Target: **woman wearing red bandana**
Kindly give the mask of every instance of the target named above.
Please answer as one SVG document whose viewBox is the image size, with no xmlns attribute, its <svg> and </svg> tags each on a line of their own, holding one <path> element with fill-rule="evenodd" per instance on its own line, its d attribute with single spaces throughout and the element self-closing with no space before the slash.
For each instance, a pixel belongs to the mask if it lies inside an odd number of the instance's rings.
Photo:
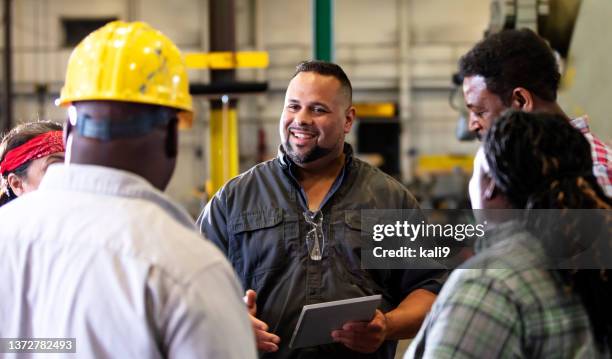
<svg viewBox="0 0 612 359">
<path fill-rule="evenodd" d="M 62 128 L 59 124 L 52 122 L 32 122 L 17 126 L 5 135 L 0 144 L 0 206 L 23 194 L 37 189 L 49 165 L 64 161 L 64 146 L 62 136 Z"/>
</svg>

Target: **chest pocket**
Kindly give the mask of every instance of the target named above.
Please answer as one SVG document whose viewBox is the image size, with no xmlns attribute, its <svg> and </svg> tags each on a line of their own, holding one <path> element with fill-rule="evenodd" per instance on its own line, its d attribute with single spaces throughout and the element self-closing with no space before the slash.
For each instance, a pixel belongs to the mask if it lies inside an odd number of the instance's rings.
<svg viewBox="0 0 612 359">
<path fill-rule="evenodd" d="M 361 251 L 372 247 L 371 229 L 363 228 L 369 224 L 376 223 L 376 220 L 368 218 L 362 223 L 361 211 L 357 210 L 346 210 L 344 216 L 344 237 L 340 239 L 338 251 L 343 254 L 346 272 L 347 280 L 360 286 L 375 289 L 375 293 L 380 293 L 382 289 L 379 284 L 385 280 L 381 276 L 385 275 L 385 271 L 362 269 L 361 259 L 362 255 Z"/>
<path fill-rule="evenodd" d="M 362 237 L 362 220 L 360 211 L 356 210 L 346 210 L 344 217 L 344 230 L 343 243 L 341 243 L 342 251 L 345 255 L 348 266 L 351 271 L 358 271 L 361 267 L 361 249 L 366 247 L 367 243 L 366 242 L 367 239 Z"/>
<path fill-rule="evenodd" d="M 269 208 L 260 210 L 241 213 L 230 220 L 230 233 L 232 237 L 230 244 L 230 259 L 236 271 L 245 283 L 251 277 L 277 269 L 281 269 L 286 264 L 288 255 L 287 242 L 293 238 L 297 238 L 297 219 L 285 218 L 283 209 L 277 208 Z"/>
</svg>

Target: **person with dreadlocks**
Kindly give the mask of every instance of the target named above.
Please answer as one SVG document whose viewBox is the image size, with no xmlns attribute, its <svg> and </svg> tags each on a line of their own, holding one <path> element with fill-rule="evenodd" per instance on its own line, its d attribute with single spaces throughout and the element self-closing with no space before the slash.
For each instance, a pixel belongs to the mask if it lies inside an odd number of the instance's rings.
<svg viewBox="0 0 612 359">
<path fill-rule="evenodd" d="M 40 121 L 21 124 L 14 128 L 5 135 L 0 143 L 0 207 L 19 196 L 37 189 L 47 169 L 52 164 L 64 162 L 64 147 L 62 135 L 62 126 L 56 123 L 47 121 Z"/>
<path fill-rule="evenodd" d="M 419 333 L 407 351 L 405 358 L 505 358 L 512 357 L 535 358 L 609 358 L 612 352 L 612 285 L 608 263 L 592 260 L 589 267 L 563 267 L 550 264 L 562 248 L 570 248 L 576 237 L 583 238 L 598 234 L 608 252 L 610 247 L 609 211 L 612 207 L 612 200 L 606 196 L 593 174 L 589 142 L 561 115 L 509 111 L 497 120 L 485 137 L 483 146 L 477 154 L 469 190 L 473 208 L 499 213 L 498 209 L 524 209 L 525 218 L 496 222 L 481 251 L 453 273 L 440 293 Z M 544 228 L 529 225 L 533 218 L 545 218 L 541 209 L 556 209 L 564 219 Z M 608 219 L 595 228 L 591 225 L 594 214 Z M 589 209 L 588 215 L 575 216 L 570 209 Z M 559 238 L 558 233 L 569 233 Z"/>
</svg>

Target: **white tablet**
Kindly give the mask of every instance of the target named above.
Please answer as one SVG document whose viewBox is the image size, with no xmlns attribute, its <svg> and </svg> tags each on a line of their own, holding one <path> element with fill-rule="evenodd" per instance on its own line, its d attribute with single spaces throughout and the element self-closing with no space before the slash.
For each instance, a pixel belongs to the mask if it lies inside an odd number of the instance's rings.
<svg viewBox="0 0 612 359">
<path fill-rule="evenodd" d="M 332 343 L 331 332 L 342 327 L 346 322 L 353 321 L 370 321 L 374 316 L 376 309 L 380 304 L 381 300 L 381 295 L 373 295 L 364 297 L 306 305 L 303 308 L 292 337 L 289 347 L 293 349 Z"/>
</svg>

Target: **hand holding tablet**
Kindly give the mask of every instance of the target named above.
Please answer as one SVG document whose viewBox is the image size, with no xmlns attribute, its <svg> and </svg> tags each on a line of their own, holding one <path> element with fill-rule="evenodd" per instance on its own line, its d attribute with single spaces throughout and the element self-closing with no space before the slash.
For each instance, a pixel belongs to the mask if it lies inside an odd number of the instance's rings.
<svg viewBox="0 0 612 359">
<path fill-rule="evenodd" d="M 381 310 L 376 309 L 374 317 L 368 322 L 364 321 L 358 322 L 352 321 L 344 324 L 340 330 L 335 330 L 331 333 L 334 341 L 342 344 L 349 349 L 361 353 L 372 353 L 378 350 L 387 338 L 387 319 Z"/>
<path fill-rule="evenodd" d="M 301 314 L 295 329 L 289 346 L 293 349 L 297 348 L 314 346 L 335 342 L 331 334 L 333 331 L 341 329 L 343 325 L 349 322 L 363 322 L 353 324 L 358 325 L 367 325 L 375 317 L 376 309 L 380 304 L 381 300 L 381 295 L 373 295 L 364 297 L 307 305 L 303 307 Z"/>
</svg>

